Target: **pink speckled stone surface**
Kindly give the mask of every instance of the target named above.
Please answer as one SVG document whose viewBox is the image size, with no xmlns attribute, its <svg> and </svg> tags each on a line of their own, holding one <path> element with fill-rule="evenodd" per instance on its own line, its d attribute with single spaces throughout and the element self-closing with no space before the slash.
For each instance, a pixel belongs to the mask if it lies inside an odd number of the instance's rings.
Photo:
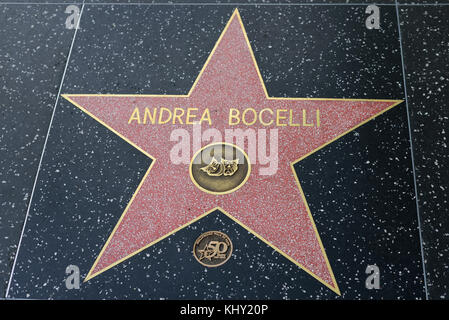
<svg viewBox="0 0 449 320">
<path fill-rule="evenodd" d="M 152 168 L 90 274 L 95 275 L 151 243 L 216 207 L 222 208 L 242 224 L 255 232 L 331 288 L 337 288 L 331 269 L 326 262 L 325 252 L 321 248 L 319 238 L 296 181 L 290 164 L 392 106 L 395 101 L 325 99 L 321 100 L 272 99 L 266 96 L 255 65 L 238 15 L 233 15 L 229 25 L 189 97 L 139 96 L 99 96 L 67 95 L 71 100 L 156 159 Z M 224 195 L 214 195 L 203 192 L 194 185 L 189 176 L 189 164 L 174 165 L 170 160 L 170 151 L 175 142 L 170 141 L 170 133 L 177 128 L 183 128 L 192 133 L 192 125 L 169 124 L 159 125 L 127 123 L 136 106 L 141 110 L 145 108 L 198 108 L 200 116 L 204 108 L 209 108 L 212 120 L 212 127 L 218 129 L 224 135 L 224 130 L 228 128 L 228 114 L 230 108 L 240 109 L 251 108 L 258 110 L 266 108 L 299 110 L 297 116 L 304 110 L 312 116 L 318 108 L 321 115 L 321 127 L 263 126 L 257 123 L 250 128 L 257 129 L 279 129 L 279 167 L 277 173 L 271 176 L 259 175 L 260 164 L 252 159 L 252 169 L 248 181 L 239 189 L 232 193 Z M 210 126 L 206 123 L 202 124 L 203 132 Z M 243 124 L 231 127 L 247 129 Z M 198 150 L 191 150 L 191 156 Z M 207 145 L 210 141 L 201 143 Z"/>
</svg>

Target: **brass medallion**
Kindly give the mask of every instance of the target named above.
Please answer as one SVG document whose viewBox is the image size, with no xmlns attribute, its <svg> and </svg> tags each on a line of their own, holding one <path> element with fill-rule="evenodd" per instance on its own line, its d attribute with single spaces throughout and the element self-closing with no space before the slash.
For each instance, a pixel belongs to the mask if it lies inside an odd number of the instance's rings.
<svg viewBox="0 0 449 320">
<path fill-rule="evenodd" d="M 240 188 L 246 182 L 249 177 L 251 166 L 248 157 L 245 152 L 235 145 L 221 142 L 207 145 L 199 150 L 193 157 L 190 166 L 190 176 L 195 185 L 203 191 L 212 194 L 225 194 L 230 193 Z"/>
<path fill-rule="evenodd" d="M 211 231 L 204 233 L 195 241 L 193 249 L 193 253 L 197 261 L 203 265 L 209 267 L 216 267 L 221 265 L 228 261 L 232 253 L 233 249 L 232 243 L 229 237 L 225 234 L 221 232 L 217 231 Z"/>
</svg>

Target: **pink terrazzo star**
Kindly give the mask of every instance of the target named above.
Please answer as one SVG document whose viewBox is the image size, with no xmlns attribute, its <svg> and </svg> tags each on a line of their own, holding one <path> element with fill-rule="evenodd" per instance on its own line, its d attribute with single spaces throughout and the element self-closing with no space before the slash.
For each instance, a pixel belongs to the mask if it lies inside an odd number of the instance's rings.
<svg viewBox="0 0 449 320">
<path fill-rule="evenodd" d="M 188 95 L 83 95 L 69 94 L 64 97 L 143 152 L 155 160 L 152 164 L 87 276 L 87 280 L 114 266 L 217 208 L 260 238 L 336 293 L 340 292 L 303 193 L 291 165 L 401 102 L 396 100 L 370 100 L 278 98 L 269 97 L 264 86 L 238 11 L 236 9 Z M 307 127 L 299 120 L 299 126 L 288 126 L 289 119 L 281 119 L 280 123 L 286 126 L 276 126 L 276 120 L 270 125 L 265 126 L 257 122 L 250 127 L 257 130 L 275 128 L 279 129 L 279 165 L 276 174 L 271 176 L 259 174 L 260 165 L 251 159 L 252 167 L 249 179 L 241 188 L 229 194 L 217 195 L 206 193 L 194 185 L 190 178 L 188 164 L 174 165 L 170 160 L 170 150 L 175 142 L 170 142 L 170 133 L 177 128 L 183 128 L 192 133 L 194 126 L 186 124 L 139 124 L 135 121 L 129 122 L 133 110 L 151 108 L 197 108 L 199 116 L 206 108 L 210 110 L 213 128 L 220 130 L 224 137 L 224 130 L 231 127 L 228 123 L 229 108 L 241 109 L 252 108 L 258 111 L 268 108 L 276 114 L 277 110 L 304 110 L 311 118 L 305 122 L 315 121 L 314 126 Z M 316 123 L 316 109 L 320 109 L 320 124 Z M 241 123 L 231 128 L 249 128 Z M 209 127 L 209 123 L 202 123 L 204 129 Z M 265 116 L 272 115 L 265 111 Z"/>
</svg>

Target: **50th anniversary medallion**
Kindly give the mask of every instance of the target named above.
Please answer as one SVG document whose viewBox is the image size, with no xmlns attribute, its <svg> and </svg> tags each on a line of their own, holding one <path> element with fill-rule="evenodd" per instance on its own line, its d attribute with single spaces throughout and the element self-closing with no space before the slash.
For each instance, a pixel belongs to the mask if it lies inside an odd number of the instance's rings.
<svg viewBox="0 0 449 320">
<path fill-rule="evenodd" d="M 231 241 L 229 237 L 225 234 L 221 232 L 217 231 L 209 231 L 199 236 L 195 242 L 193 247 L 193 251 L 194 255 L 198 262 L 205 266 L 210 267 L 217 267 L 227 262 L 231 256 L 233 250 L 233 246 Z"/>
</svg>

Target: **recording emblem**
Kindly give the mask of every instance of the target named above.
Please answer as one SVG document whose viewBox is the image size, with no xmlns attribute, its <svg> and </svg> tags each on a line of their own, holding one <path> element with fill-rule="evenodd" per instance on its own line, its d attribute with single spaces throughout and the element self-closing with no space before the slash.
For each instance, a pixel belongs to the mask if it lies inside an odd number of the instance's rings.
<svg viewBox="0 0 449 320">
<path fill-rule="evenodd" d="M 225 234 L 221 232 L 217 231 L 210 231 L 205 233 L 204 233 L 196 240 L 194 244 L 193 251 L 194 255 L 198 262 L 205 266 L 210 267 L 216 267 L 221 265 L 228 261 L 232 253 L 233 248 L 232 243 L 229 237 Z"/>
</svg>

